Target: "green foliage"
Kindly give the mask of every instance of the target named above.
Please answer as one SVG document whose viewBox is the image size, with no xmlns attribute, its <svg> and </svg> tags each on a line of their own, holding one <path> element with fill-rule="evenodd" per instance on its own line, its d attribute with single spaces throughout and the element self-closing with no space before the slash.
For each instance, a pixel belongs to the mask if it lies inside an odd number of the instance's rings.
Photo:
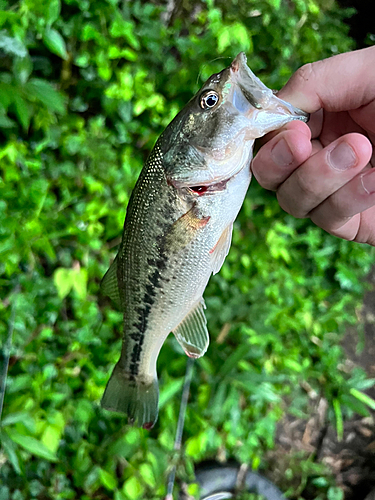
<svg viewBox="0 0 375 500">
<path fill-rule="evenodd" d="M 367 248 L 333 238 L 307 222 L 284 215 L 273 196 L 253 183 L 235 228 L 232 250 L 220 274 L 212 279 L 206 294 L 208 322 L 212 339 L 208 353 L 196 365 L 185 429 L 184 458 L 174 457 L 172 451 L 181 388 L 186 360 L 172 338 L 163 346 L 158 365 L 161 389 L 160 417 L 153 432 L 127 427 L 125 419 L 101 410 L 98 403 L 121 347 L 121 314 L 99 294 L 99 282 L 115 253 L 129 196 L 146 157 L 158 135 L 199 86 L 198 70 L 202 80 L 222 69 L 239 50 L 246 50 L 251 68 L 270 86 L 278 89 L 299 65 L 352 48 L 342 21 L 346 12 L 323 0 L 249 0 L 242 2 L 218 0 L 179 2 L 172 13 L 168 1 L 66 0 L 25 0 L 9 3 L 0 0 L 0 47 L 2 66 L 0 77 L 0 288 L 0 337 L 6 340 L 11 313 L 15 308 L 14 334 L 1 434 L 0 498 L 28 499 L 111 498 L 118 500 L 163 497 L 168 467 L 176 460 L 179 479 L 192 481 L 194 463 L 220 453 L 256 467 L 265 466 L 263 453 L 274 445 L 275 426 L 286 410 L 303 417 L 307 411 L 307 398 L 300 384 L 304 380 L 330 400 L 339 435 L 343 420 L 353 412 L 365 413 L 375 403 L 362 392 L 371 384 L 359 370 L 348 373 L 342 368 L 343 354 L 339 344 L 344 325 L 356 322 L 355 310 L 361 298 L 374 253 Z M 331 499 L 341 498 L 326 482 L 320 489 Z"/>
</svg>

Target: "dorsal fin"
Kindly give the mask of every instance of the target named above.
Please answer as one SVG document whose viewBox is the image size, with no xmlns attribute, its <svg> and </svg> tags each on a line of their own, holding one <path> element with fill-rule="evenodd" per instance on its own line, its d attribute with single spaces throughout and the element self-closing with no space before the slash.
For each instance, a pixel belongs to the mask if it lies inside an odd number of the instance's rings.
<svg viewBox="0 0 375 500">
<path fill-rule="evenodd" d="M 203 297 L 198 303 L 187 315 L 179 325 L 175 328 L 173 332 L 177 340 L 185 352 L 189 357 L 196 358 L 203 356 L 207 349 L 209 344 L 209 336 L 207 328 L 207 323 L 204 312 L 205 306 Z"/>
<path fill-rule="evenodd" d="M 121 301 L 120 294 L 118 286 L 117 267 L 117 255 L 112 264 L 107 271 L 103 278 L 101 282 L 101 290 L 103 294 L 111 298 L 120 309 L 121 305 Z"/>
<path fill-rule="evenodd" d="M 233 227 L 233 222 L 224 230 L 217 243 L 211 251 L 212 261 L 212 271 L 214 275 L 219 272 L 222 266 L 227 255 L 228 255 L 231 243 Z"/>
</svg>

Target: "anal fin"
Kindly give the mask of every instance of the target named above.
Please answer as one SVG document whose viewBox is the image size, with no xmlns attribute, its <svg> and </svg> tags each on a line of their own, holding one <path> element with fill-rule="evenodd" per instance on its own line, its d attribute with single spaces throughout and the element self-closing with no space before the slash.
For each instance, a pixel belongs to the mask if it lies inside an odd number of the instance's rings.
<svg viewBox="0 0 375 500">
<path fill-rule="evenodd" d="M 118 286 L 117 267 L 117 257 L 116 257 L 104 276 L 102 280 L 100 285 L 102 293 L 106 295 L 112 299 L 119 308 L 121 307 L 121 301 L 120 294 Z"/>
<path fill-rule="evenodd" d="M 209 336 L 207 328 L 207 323 L 204 311 L 205 306 L 203 297 L 199 302 L 187 315 L 179 325 L 175 328 L 173 332 L 177 340 L 185 352 L 189 357 L 196 358 L 203 356 L 207 349 L 209 344 Z"/>
</svg>

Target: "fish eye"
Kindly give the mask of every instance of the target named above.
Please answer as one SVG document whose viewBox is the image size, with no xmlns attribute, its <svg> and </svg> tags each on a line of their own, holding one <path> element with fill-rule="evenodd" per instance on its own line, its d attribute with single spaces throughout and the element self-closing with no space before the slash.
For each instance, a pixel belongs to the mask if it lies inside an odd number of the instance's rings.
<svg viewBox="0 0 375 500">
<path fill-rule="evenodd" d="M 212 108 L 216 106 L 216 105 L 219 101 L 219 97 L 218 93 L 212 90 L 209 90 L 202 94 L 201 98 L 200 99 L 200 105 L 202 109 L 207 110 Z"/>
</svg>

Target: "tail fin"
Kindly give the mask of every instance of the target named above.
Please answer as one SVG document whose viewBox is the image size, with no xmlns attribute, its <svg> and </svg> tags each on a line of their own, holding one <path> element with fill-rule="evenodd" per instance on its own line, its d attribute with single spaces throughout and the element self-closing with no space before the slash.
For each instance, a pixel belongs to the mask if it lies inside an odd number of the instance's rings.
<svg viewBox="0 0 375 500">
<path fill-rule="evenodd" d="M 157 420 L 158 412 L 158 403 L 159 395 L 157 379 L 153 379 L 148 383 L 137 378 L 133 381 L 127 372 L 117 363 L 108 382 L 100 405 L 107 410 L 125 413 L 128 417 L 130 423 L 138 425 L 148 430 L 152 428 Z"/>
</svg>

